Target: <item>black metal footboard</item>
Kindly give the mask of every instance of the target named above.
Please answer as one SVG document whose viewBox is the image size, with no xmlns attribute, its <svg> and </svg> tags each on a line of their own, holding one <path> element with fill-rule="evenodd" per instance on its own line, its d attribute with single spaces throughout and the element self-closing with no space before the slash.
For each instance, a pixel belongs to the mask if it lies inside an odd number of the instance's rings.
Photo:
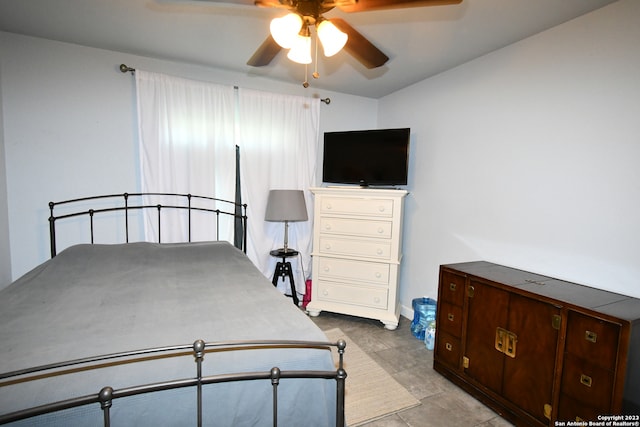
<svg viewBox="0 0 640 427">
<path fill-rule="evenodd" d="M 125 241 L 129 244 L 129 212 L 151 209 L 157 209 L 158 243 L 161 243 L 161 221 L 163 209 L 182 210 L 187 212 L 188 232 L 188 242 L 191 242 L 191 215 L 194 211 L 211 213 L 215 222 L 216 237 L 220 235 L 220 215 L 234 217 L 234 246 L 246 252 L 247 234 L 247 205 L 212 197 L 200 196 L 189 194 L 165 193 L 125 193 L 85 197 L 57 202 L 49 202 L 50 215 L 49 220 L 51 258 L 55 257 L 57 252 L 56 245 L 56 221 L 76 217 L 89 217 L 90 241 L 94 244 L 94 216 L 109 212 L 123 212 L 125 227 Z M 94 201 L 105 201 L 110 199 L 114 204 L 107 207 L 84 209 L 77 211 L 73 211 L 73 205 L 82 206 Z M 171 204 L 143 204 L 143 197 L 174 197 L 177 203 Z M 56 216 L 54 212 L 55 207 L 66 205 L 72 212 Z M 210 203 L 220 203 L 229 208 L 221 209 L 214 209 L 210 207 Z"/>
<path fill-rule="evenodd" d="M 209 384 L 256 380 L 270 380 L 272 386 L 273 416 L 273 427 L 278 426 L 278 389 L 281 379 L 295 378 L 306 379 L 332 379 L 336 381 L 336 427 L 345 427 L 345 382 L 347 375 L 342 364 L 346 343 L 343 339 L 335 343 L 303 341 L 234 341 L 211 343 L 198 340 L 191 345 L 181 345 L 124 352 L 51 364 L 18 371 L 0 374 L 0 385 L 18 380 L 23 381 L 37 380 L 47 373 L 66 368 L 98 369 L 100 364 L 122 360 L 130 361 L 143 360 L 151 355 L 162 357 L 170 356 L 183 357 L 186 351 L 191 350 L 196 363 L 196 377 L 130 387 L 116 390 L 106 385 L 95 394 L 77 397 L 15 412 L 0 415 L 0 424 L 5 424 L 45 414 L 86 405 L 99 404 L 103 412 L 104 426 L 110 427 L 110 410 L 120 398 L 186 387 L 195 387 L 197 391 L 197 414 L 198 426 L 202 425 L 203 398 L 203 387 Z M 336 370 L 288 370 L 281 371 L 277 366 L 266 372 L 246 372 L 206 376 L 202 376 L 202 366 L 207 349 L 212 350 L 237 351 L 245 349 L 272 349 L 276 348 L 299 349 L 328 349 L 336 346 L 339 356 L 338 366 Z"/>
</svg>

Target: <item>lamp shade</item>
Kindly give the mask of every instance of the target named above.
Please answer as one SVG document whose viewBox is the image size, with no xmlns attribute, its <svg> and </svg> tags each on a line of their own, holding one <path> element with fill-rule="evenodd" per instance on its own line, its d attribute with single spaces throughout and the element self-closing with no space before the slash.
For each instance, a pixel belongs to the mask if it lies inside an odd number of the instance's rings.
<svg viewBox="0 0 640 427">
<path fill-rule="evenodd" d="M 312 62 L 311 51 L 311 39 L 309 36 L 297 35 L 295 40 L 292 46 L 287 55 L 288 58 L 293 61 L 300 64 L 309 64 Z"/>
<path fill-rule="evenodd" d="M 302 190 L 270 190 L 268 200 L 265 216 L 266 221 L 282 222 L 287 221 L 306 221 L 308 218 L 304 194 Z"/>
<path fill-rule="evenodd" d="M 275 41 L 283 48 L 291 48 L 301 29 L 303 24 L 302 18 L 298 14 L 290 13 L 282 17 L 273 19 L 270 24 L 270 32 Z"/>
<path fill-rule="evenodd" d="M 328 20 L 324 20 L 317 26 L 317 33 L 323 47 L 325 56 L 330 57 L 334 55 L 344 47 L 348 38 L 347 34 L 341 31 L 332 23 Z"/>
</svg>

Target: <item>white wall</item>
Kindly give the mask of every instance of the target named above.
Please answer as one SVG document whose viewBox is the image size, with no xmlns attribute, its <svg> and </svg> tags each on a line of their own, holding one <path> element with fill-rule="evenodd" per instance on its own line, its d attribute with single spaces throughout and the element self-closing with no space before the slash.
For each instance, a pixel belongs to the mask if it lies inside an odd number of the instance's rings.
<svg viewBox="0 0 640 427">
<path fill-rule="evenodd" d="M 202 67 L 193 66 L 0 32 L 0 71 L 2 86 L 7 195 L 0 204 L 0 211 L 7 200 L 9 221 L 12 274 L 14 280 L 49 257 L 48 202 L 82 196 L 139 191 L 134 78 L 117 70 L 122 62 L 132 67 L 197 79 L 261 90 L 311 96 L 331 97 L 331 104 L 321 106 L 321 131 L 354 126 L 371 127 L 376 122 L 377 100 L 329 92 L 316 93 L 311 89 L 306 90 L 297 83 L 286 84 Z M 0 262 L 8 261 L 7 257 L 0 252 Z"/>
<path fill-rule="evenodd" d="M 411 299 L 422 295 L 436 297 L 438 266 L 443 263 L 486 260 L 629 295 L 640 297 L 640 165 L 640 1 L 623 0 L 381 99 L 379 109 L 380 127 L 410 126 L 413 132 L 407 207 L 401 298 L 405 315 L 411 307 Z"/>
<path fill-rule="evenodd" d="M 376 101 L 333 93 L 319 93 L 333 101 L 322 109 L 321 131 L 410 126 L 412 130 L 411 173 L 407 206 L 401 296 L 406 316 L 413 296 L 436 295 L 439 264 L 484 259 L 639 297 L 635 279 L 640 274 L 640 139 L 640 58 L 639 1 L 624 0 Z M 220 71 L 9 34 L 0 32 L 0 74 L 12 267 L 13 279 L 48 258 L 47 202 L 83 194 L 130 191 L 138 188 L 133 78 L 116 70 L 120 62 L 148 70 L 266 90 L 302 94 L 299 84 L 286 85 Z M 9 261 L 0 251 L 0 265 Z"/>
</svg>

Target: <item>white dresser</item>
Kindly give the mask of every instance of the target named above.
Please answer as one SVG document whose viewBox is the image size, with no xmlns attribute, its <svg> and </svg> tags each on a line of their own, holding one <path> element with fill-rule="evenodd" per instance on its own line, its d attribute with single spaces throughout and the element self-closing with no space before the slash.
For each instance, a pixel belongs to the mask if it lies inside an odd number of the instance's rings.
<svg viewBox="0 0 640 427">
<path fill-rule="evenodd" d="M 315 196 L 312 281 L 312 300 L 306 308 L 311 316 L 318 316 L 322 310 L 381 320 L 387 329 L 395 329 L 398 324 L 400 312 L 398 285 L 400 263 L 402 256 L 402 226 L 404 198 L 407 194 L 405 190 L 387 189 L 371 189 L 355 187 L 311 188 Z"/>
</svg>

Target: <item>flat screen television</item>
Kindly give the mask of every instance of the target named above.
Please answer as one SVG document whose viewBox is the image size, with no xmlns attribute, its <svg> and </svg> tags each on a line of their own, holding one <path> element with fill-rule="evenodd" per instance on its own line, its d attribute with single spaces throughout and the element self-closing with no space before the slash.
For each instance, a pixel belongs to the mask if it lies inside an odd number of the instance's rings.
<svg viewBox="0 0 640 427">
<path fill-rule="evenodd" d="M 324 139 L 323 172 L 322 176 L 325 183 L 356 184 L 363 186 L 390 186 L 407 185 L 409 152 L 410 128 L 399 128 L 397 129 L 363 130 L 334 132 L 325 132 Z"/>
</svg>

